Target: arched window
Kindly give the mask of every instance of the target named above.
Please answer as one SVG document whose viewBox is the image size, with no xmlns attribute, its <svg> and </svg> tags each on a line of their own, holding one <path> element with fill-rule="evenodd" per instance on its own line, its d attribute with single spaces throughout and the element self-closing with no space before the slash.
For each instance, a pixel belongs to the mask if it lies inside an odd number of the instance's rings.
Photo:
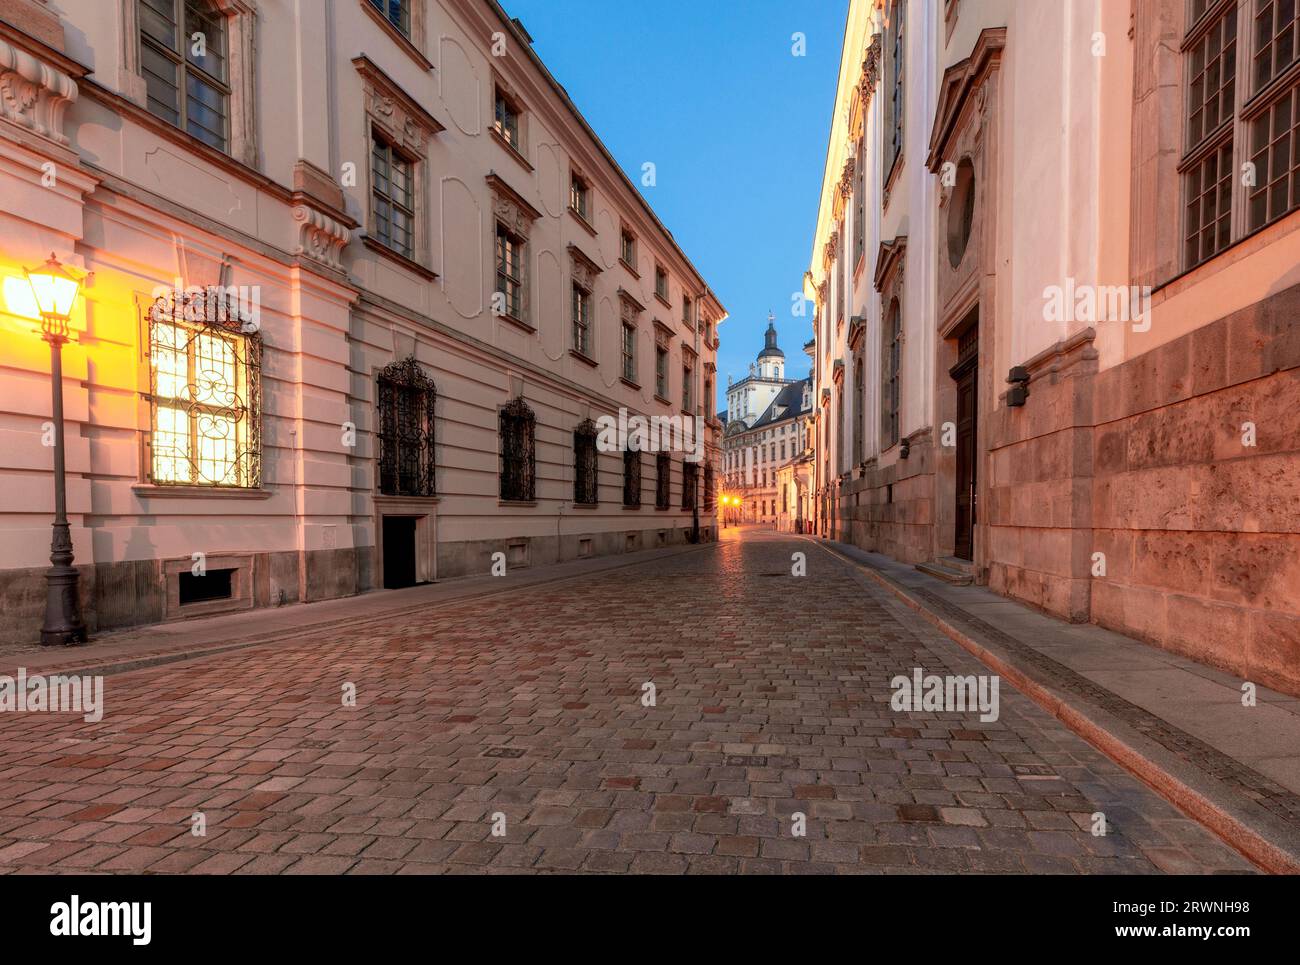
<svg viewBox="0 0 1300 965">
<path fill-rule="evenodd" d="M 214 289 L 162 296 L 153 303 L 147 316 L 150 366 L 150 482 L 159 485 L 186 485 L 257 489 L 261 481 L 260 371 L 262 346 L 255 322 L 241 313 L 237 301 Z"/>
<path fill-rule="evenodd" d="M 535 477 L 536 465 L 535 442 L 535 415 L 521 396 L 515 399 L 501 409 L 499 428 L 501 447 L 500 495 L 503 500 L 530 501 L 535 500 Z"/>
<path fill-rule="evenodd" d="M 592 420 L 587 419 L 578 426 L 573 433 L 574 455 L 574 501 L 579 504 L 594 505 L 598 503 L 597 466 L 597 430 Z"/>
<path fill-rule="evenodd" d="M 378 375 L 379 487 L 381 494 L 401 496 L 436 496 L 434 429 L 436 391 L 433 381 L 426 375 L 412 356 L 389 365 Z"/>
<path fill-rule="evenodd" d="M 229 49 L 226 18 L 210 0 L 138 0 L 141 69 L 145 80 L 148 109 L 154 114 L 219 150 L 227 151 L 230 135 L 230 110 Z"/>
</svg>

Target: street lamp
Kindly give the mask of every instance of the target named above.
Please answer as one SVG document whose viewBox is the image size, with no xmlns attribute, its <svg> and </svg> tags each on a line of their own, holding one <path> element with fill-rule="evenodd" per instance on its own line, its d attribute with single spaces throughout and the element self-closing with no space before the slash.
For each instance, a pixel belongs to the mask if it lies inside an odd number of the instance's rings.
<svg viewBox="0 0 1300 965">
<path fill-rule="evenodd" d="M 80 615 L 78 591 L 79 573 L 73 565 L 74 553 L 66 511 L 66 496 L 61 354 L 63 344 L 69 340 L 69 319 L 82 279 L 71 274 L 51 252 L 50 258 L 37 270 L 24 269 L 41 318 L 43 337 L 51 346 L 52 413 L 54 432 L 55 515 L 52 527 L 50 569 L 46 571 L 47 591 L 46 611 L 41 633 L 41 644 L 46 645 L 70 645 L 86 641 L 86 629 Z"/>
</svg>

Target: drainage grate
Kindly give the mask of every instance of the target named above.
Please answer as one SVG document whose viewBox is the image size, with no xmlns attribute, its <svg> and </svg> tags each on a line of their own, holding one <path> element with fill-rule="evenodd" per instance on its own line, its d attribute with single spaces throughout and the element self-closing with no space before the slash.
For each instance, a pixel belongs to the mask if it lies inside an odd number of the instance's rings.
<svg viewBox="0 0 1300 965">
<path fill-rule="evenodd" d="M 525 753 L 524 749 L 520 748 L 502 747 L 498 746 L 489 748 L 481 755 L 485 757 L 515 759 L 522 757 Z"/>
</svg>

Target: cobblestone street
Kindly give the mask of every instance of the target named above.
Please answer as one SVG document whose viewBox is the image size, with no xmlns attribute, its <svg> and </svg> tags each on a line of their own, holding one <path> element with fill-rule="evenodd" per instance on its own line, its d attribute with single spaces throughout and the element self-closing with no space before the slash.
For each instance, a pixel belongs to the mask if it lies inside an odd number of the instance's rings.
<svg viewBox="0 0 1300 965">
<path fill-rule="evenodd" d="M 720 543 L 583 578 L 443 606 L 335 634 L 108 676 L 103 721 L 88 724 L 74 714 L 6 714 L 0 739 L 0 871 L 265 873 L 624 872 L 708 873 L 1001 872 L 1121 873 L 1250 871 L 1252 866 L 1003 681 L 999 719 L 981 724 L 978 713 L 893 712 L 889 680 L 896 675 L 987 672 L 978 662 L 841 559 L 805 539 L 730 529 Z M 807 577 L 791 576 L 791 556 L 807 553 Z M 1090 834 L 1094 812 L 1105 813 L 1108 834 Z M 806 836 L 793 834 L 795 812 L 806 814 Z M 206 820 L 206 835 L 190 833 L 196 811 Z M 356 707 L 342 706 L 348 683 L 356 687 Z M 654 684 L 655 706 L 642 705 L 645 684 Z"/>
</svg>

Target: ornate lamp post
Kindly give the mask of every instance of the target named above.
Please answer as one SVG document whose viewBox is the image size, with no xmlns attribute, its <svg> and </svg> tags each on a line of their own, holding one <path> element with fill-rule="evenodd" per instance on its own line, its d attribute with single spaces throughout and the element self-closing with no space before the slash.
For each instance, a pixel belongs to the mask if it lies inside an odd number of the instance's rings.
<svg viewBox="0 0 1300 965">
<path fill-rule="evenodd" d="M 66 509 L 65 459 L 61 353 L 63 344 L 69 340 L 69 319 L 82 279 L 71 274 L 52 253 L 50 257 L 40 268 L 33 270 L 24 269 L 41 317 L 43 337 L 51 346 L 52 413 L 54 434 L 55 515 L 52 527 L 51 568 L 46 572 L 47 600 L 41 639 L 42 645 L 71 645 L 86 641 L 86 629 L 80 615 L 78 592 L 79 574 L 73 565 L 74 555 Z"/>
</svg>

